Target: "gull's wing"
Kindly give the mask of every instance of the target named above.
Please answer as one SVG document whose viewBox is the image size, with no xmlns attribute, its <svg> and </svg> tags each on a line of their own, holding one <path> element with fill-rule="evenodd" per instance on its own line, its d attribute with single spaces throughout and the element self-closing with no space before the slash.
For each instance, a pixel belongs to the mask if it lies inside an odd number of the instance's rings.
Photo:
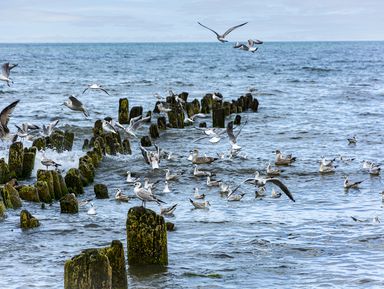
<svg viewBox="0 0 384 289">
<path fill-rule="evenodd" d="M 145 148 L 140 145 L 140 149 L 146 163 L 149 164 L 150 164 L 150 162 L 148 158 L 148 152 Z"/>
<path fill-rule="evenodd" d="M 9 64 L 10 63 L 4 63 L 2 66 L 2 73 L 7 79 L 9 76 L 10 71 Z"/>
<path fill-rule="evenodd" d="M 151 116 L 146 116 L 148 117 L 145 117 L 141 119 L 134 122 L 131 127 L 132 130 L 136 130 L 142 126 L 144 122 L 145 122 L 151 118 Z"/>
<path fill-rule="evenodd" d="M 108 95 L 110 95 L 107 91 L 106 89 L 102 88 L 99 89 L 101 90 L 107 94 Z"/>
<path fill-rule="evenodd" d="M 18 64 L 9 64 L 9 70 L 10 70 L 18 66 Z"/>
<path fill-rule="evenodd" d="M 236 133 L 235 137 L 237 138 L 240 133 L 241 133 L 241 131 L 246 124 L 247 124 L 248 120 L 249 119 L 247 119 L 240 128 L 238 132 Z"/>
<path fill-rule="evenodd" d="M 88 87 L 84 89 L 82 93 L 84 94 L 89 88 L 90 87 Z"/>
<path fill-rule="evenodd" d="M 12 113 L 14 110 L 16 106 L 19 102 L 19 100 L 18 100 L 16 101 L 15 101 L 3 109 L 0 114 L 0 122 L 4 129 L 6 129 L 8 122 L 9 122 L 9 118 Z M 8 132 L 7 130 L 6 132 Z"/>
<path fill-rule="evenodd" d="M 197 22 L 198 24 L 207 29 L 211 31 L 216 34 L 217 37 L 221 37 L 220 36 L 217 32 L 210 28 L 204 25 L 199 22 Z"/>
<path fill-rule="evenodd" d="M 22 125 L 26 125 L 28 131 L 28 129 L 34 130 L 37 129 L 40 129 L 40 127 L 36 125 L 30 123 L 26 123 Z"/>
<path fill-rule="evenodd" d="M 121 129 L 124 130 L 125 130 L 125 127 L 121 124 L 119 122 L 115 122 L 116 126 Z"/>
<path fill-rule="evenodd" d="M 207 115 L 202 113 L 198 113 L 196 114 L 192 115 L 194 116 L 189 117 L 193 120 L 196 118 L 203 118 L 207 117 Z"/>
<path fill-rule="evenodd" d="M 59 121 L 59 119 L 52 121 L 49 125 L 49 126 L 51 129 L 55 128 Z"/>
<path fill-rule="evenodd" d="M 72 95 L 70 96 L 69 97 L 69 98 L 74 106 L 82 107 L 81 106 L 83 105 L 82 102 Z"/>
<path fill-rule="evenodd" d="M 257 40 L 249 39 L 248 41 L 248 45 L 251 47 L 253 47 L 253 45 L 258 44 L 263 44 L 263 41 L 259 40 L 255 39 Z"/>
<path fill-rule="evenodd" d="M 295 201 L 292 195 L 288 189 L 279 179 L 275 178 L 270 178 L 265 180 L 267 181 L 265 182 L 271 182 L 279 187 L 288 197 L 290 199 L 294 202 L 296 202 Z"/>
<path fill-rule="evenodd" d="M 233 132 L 233 121 L 230 121 L 227 125 L 226 131 L 230 140 L 230 142 L 235 144 L 236 142 L 236 138 Z"/>
<path fill-rule="evenodd" d="M 239 48 L 244 44 L 242 44 L 238 42 L 236 42 L 236 44 L 232 47 L 235 48 Z"/>
<path fill-rule="evenodd" d="M 243 23 L 239 25 L 234 26 L 228 29 L 223 35 L 224 37 L 226 36 L 235 29 L 240 27 L 248 23 L 249 22 L 244 22 L 246 23 Z"/>
</svg>

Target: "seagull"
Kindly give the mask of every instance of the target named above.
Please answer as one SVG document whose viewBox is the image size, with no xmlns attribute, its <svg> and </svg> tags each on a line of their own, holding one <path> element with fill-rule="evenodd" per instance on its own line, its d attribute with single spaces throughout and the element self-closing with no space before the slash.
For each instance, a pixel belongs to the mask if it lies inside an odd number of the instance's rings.
<svg viewBox="0 0 384 289">
<path fill-rule="evenodd" d="M 163 103 L 159 103 L 158 105 L 157 103 L 157 107 L 160 112 L 165 112 L 163 113 L 171 112 L 172 110 L 171 108 L 167 107 L 165 107 Z"/>
<path fill-rule="evenodd" d="M 273 188 L 271 193 L 271 197 L 274 198 L 280 198 L 282 194 L 280 193 L 282 192 L 276 192 L 274 188 Z"/>
<path fill-rule="evenodd" d="M 368 219 L 363 220 L 355 218 L 356 217 L 351 216 L 352 220 L 356 222 L 370 222 L 370 220 Z M 381 223 L 380 218 L 379 220 L 378 216 L 375 216 L 372 220 L 373 223 Z"/>
<path fill-rule="evenodd" d="M 202 113 L 199 113 L 192 115 L 189 117 L 187 112 L 184 108 L 184 107 L 181 106 L 183 111 L 184 117 L 183 123 L 184 122 L 186 124 L 190 124 L 194 123 L 194 119 L 197 118 L 203 118 L 207 117 L 207 115 Z"/>
<path fill-rule="evenodd" d="M 211 172 L 207 171 L 200 170 L 198 169 L 198 165 L 195 164 L 194 169 L 194 173 L 193 171 L 194 176 L 198 177 L 207 176 L 212 176 L 213 174 Z"/>
<path fill-rule="evenodd" d="M 169 193 L 172 191 L 169 189 L 168 182 L 169 181 L 165 181 L 165 185 L 163 191 L 165 193 Z"/>
<path fill-rule="evenodd" d="M 193 164 L 209 164 L 213 162 L 219 158 L 210 157 L 206 156 L 200 156 L 198 155 L 198 151 L 199 150 L 195 149 L 191 152 L 193 152 L 192 161 Z"/>
<path fill-rule="evenodd" d="M 379 168 L 381 167 L 375 164 L 372 164 L 370 168 L 369 169 L 369 174 L 373 176 L 377 176 L 380 175 L 381 168 Z"/>
<path fill-rule="evenodd" d="M 128 202 L 130 198 L 131 197 L 129 197 L 126 195 L 122 193 L 121 189 L 118 188 L 115 195 L 115 200 L 123 202 Z"/>
<path fill-rule="evenodd" d="M 177 204 L 176 204 L 174 205 L 173 205 L 169 207 L 164 208 L 160 207 L 160 214 L 163 215 L 173 216 L 174 211 L 176 210 Z"/>
<path fill-rule="evenodd" d="M 194 207 L 196 209 L 210 209 L 207 207 L 211 205 L 210 204 L 208 201 L 201 202 L 197 202 L 190 199 L 189 199 L 191 203 Z"/>
<path fill-rule="evenodd" d="M 109 133 L 118 134 L 117 130 L 116 129 L 112 124 L 111 121 L 105 120 L 106 119 L 102 120 L 102 127 L 103 131 Z"/>
<path fill-rule="evenodd" d="M 357 139 L 355 135 L 350 138 L 347 138 L 348 142 L 348 144 L 353 145 L 351 144 L 356 144 L 357 143 Z"/>
<path fill-rule="evenodd" d="M 163 97 L 158 93 L 155 93 L 154 95 L 157 99 L 159 101 L 163 100 L 165 98 Z"/>
<path fill-rule="evenodd" d="M 220 193 L 230 193 L 228 194 L 232 193 L 232 192 L 229 185 L 225 184 L 222 182 L 219 183 Z"/>
<path fill-rule="evenodd" d="M 216 186 L 220 186 L 220 182 L 222 181 L 218 180 L 211 180 L 210 176 L 207 176 L 207 180 L 206 183 L 208 187 Z"/>
<path fill-rule="evenodd" d="M 249 39 L 247 43 L 248 44 L 244 44 L 237 42 L 233 48 L 236 48 L 241 50 L 248 51 L 253 53 L 257 51 L 258 49 L 258 47 L 255 47 L 255 44 L 262 44 L 263 42 L 259 40 L 255 40 Z"/>
<path fill-rule="evenodd" d="M 273 184 L 277 186 L 286 194 L 288 198 L 294 202 L 296 202 L 295 201 L 291 193 L 288 189 L 282 182 L 280 179 L 276 178 L 265 178 L 261 177 L 259 172 L 257 171 L 256 170 L 255 177 L 250 179 L 247 179 L 243 182 L 249 182 L 254 184 L 259 187 L 264 187 L 267 183 L 271 182 Z"/>
<path fill-rule="evenodd" d="M 233 150 L 240 150 L 241 148 L 242 147 L 237 144 L 237 136 L 240 134 L 242 127 L 235 137 L 233 130 L 233 121 L 229 121 L 231 122 L 228 122 L 226 130 L 230 141 L 232 151 Z M 244 127 L 244 126 L 245 125 L 241 126 Z"/>
<path fill-rule="evenodd" d="M 269 162 L 266 169 L 266 172 L 268 176 L 276 176 L 280 175 L 281 171 L 277 168 L 273 168 L 270 163 L 271 162 Z"/>
<path fill-rule="evenodd" d="M 36 130 L 40 129 L 40 127 L 36 125 L 28 123 L 23 123 L 19 126 L 20 125 L 15 125 L 18 130 L 17 135 L 19 137 L 22 139 L 23 139 L 29 136 L 29 130 Z"/>
<path fill-rule="evenodd" d="M 205 198 L 205 194 L 199 194 L 199 190 L 196 186 L 194 189 L 194 198 L 197 199 L 203 199 Z"/>
<path fill-rule="evenodd" d="M 166 173 L 165 179 L 168 181 L 175 180 L 177 180 L 180 176 L 181 175 L 175 174 L 171 174 L 169 169 L 165 169 Z"/>
<path fill-rule="evenodd" d="M 16 100 L 2 110 L 0 114 L 0 139 L 3 140 L 8 138 L 9 136 L 9 132 L 10 132 L 7 125 L 8 125 L 9 119 L 16 106 L 19 102 L 19 100 Z"/>
<path fill-rule="evenodd" d="M 212 95 L 212 99 L 218 101 L 222 101 L 223 99 L 223 98 L 222 94 L 217 92 L 213 92 Z"/>
<path fill-rule="evenodd" d="M 87 200 L 78 201 L 79 208 L 80 207 L 84 206 L 86 205 L 94 199 L 85 199 Z M 76 199 L 76 195 L 74 193 L 70 193 L 75 197 Z"/>
<path fill-rule="evenodd" d="M 60 164 L 59 164 L 52 160 L 45 157 L 44 153 L 41 160 L 41 162 L 45 167 L 46 165 L 47 171 L 49 166 L 55 167 L 56 169 L 60 166 L 62 165 Z"/>
<path fill-rule="evenodd" d="M 140 178 L 134 178 L 131 176 L 131 172 L 129 171 L 127 171 L 127 175 L 126 182 L 130 184 L 134 183 L 140 180 L 138 179 Z"/>
<path fill-rule="evenodd" d="M 156 202 L 159 206 L 160 204 L 161 203 L 165 203 L 152 194 L 149 190 L 142 188 L 141 189 L 141 184 L 140 182 L 136 182 L 135 185 L 134 192 L 138 198 L 142 201 L 142 205 L 145 209 L 145 206 L 146 202 Z"/>
<path fill-rule="evenodd" d="M 369 172 L 369 168 L 370 169 L 373 164 L 374 166 L 374 162 L 367 160 L 363 160 L 363 162 L 362 166 L 363 170 L 368 170 Z"/>
<path fill-rule="evenodd" d="M 48 125 L 47 126 L 43 124 L 42 128 L 43 130 L 43 135 L 46 136 L 50 136 L 52 133 L 54 129 L 57 125 L 59 123 L 59 119 L 53 121 Z"/>
<path fill-rule="evenodd" d="M 142 117 L 141 115 L 137 117 L 131 119 L 130 122 L 129 126 L 126 128 L 125 128 L 119 124 L 121 128 L 123 128 L 125 132 L 129 135 L 134 136 L 132 137 L 138 138 L 135 133 L 136 129 L 137 130 L 146 122 L 152 117 L 150 116 L 146 116 L 148 117 L 140 118 Z"/>
<path fill-rule="evenodd" d="M 144 189 L 147 189 L 152 190 L 150 189 L 155 188 L 155 186 L 159 181 L 160 183 L 160 180 L 156 181 L 157 182 L 151 183 L 149 182 L 149 178 L 144 178 Z"/>
<path fill-rule="evenodd" d="M 227 35 L 235 29 L 240 27 L 248 23 L 248 22 L 243 23 L 239 25 L 234 26 L 228 29 L 225 33 L 221 35 L 217 33 L 217 32 L 210 28 L 204 25 L 199 22 L 197 22 L 198 24 L 207 29 L 211 31 L 215 34 L 218 40 L 223 43 L 224 42 L 228 42 L 225 38 Z"/>
<path fill-rule="evenodd" d="M 89 89 L 96 90 L 100 90 L 104 92 L 108 95 L 109 95 L 109 94 L 106 89 L 103 88 L 102 85 L 94 84 L 89 84 L 87 88 L 84 89 L 83 94 Z"/>
<path fill-rule="evenodd" d="M 276 150 L 275 153 L 275 165 L 289 165 L 296 160 L 296 157 L 292 157 L 292 155 L 290 155 L 284 156 L 281 152 L 280 150 Z"/>
<path fill-rule="evenodd" d="M 2 72 L 0 76 L 0 80 L 6 82 L 9 87 L 11 82 L 12 84 L 13 82 L 9 77 L 11 69 L 19 65 L 17 64 L 4 63 L 2 66 Z"/>
<path fill-rule="evenodd" d="M 66 100 L 63 104 L 69 108 L 70 109 L 75 111 L 79 111 L 83 113 L 86 118 L 87 116 L 88 118 L 89 114 L 85 107 L 80 100 L 78 100 L 75 96 L 71 95 L 68 100 Z"/>
<path fill-rule="evenodd" d="M 96 210 L 92 202 L 90 202 L 90 207 L 88 211 L 87 212 L 88 215 L 94 215 L 98 214 L 96 212 Z"/>
<path fill-rule="evenodd" d="M 227 198 L 227 201 L 240 201 L 242 199 L 245 194 L 246 193 L 241 193 L 237 194 L 229 194 Z"/>
<path fill-rule="evenodd" d="M 330 160 L 322 159 L 320 163 L 320 165 L 319 172 L 323 174 L 332 173 L 336 172 L 335 171 L 336 166 L 333 165 L 333 161 L 335 160 Z"/>
<path fill-rule="evenodd" d="M 156 151 L 154 152 L 146 150 L 145 148 L 140 145 L 140 149 L 144 158 L 145 162 L 148 164 L 150 164 L 153 170 L 159 168 L 160 158 L 160 149 L 155 144 Z"/>
<path fill-rule="evenodd" d="M 264 197 L 265 197 L 265 192 L 266 190 L 264 185 L 263 187 L 261 187 L 255 191 L 255 198 L 260 198 L 260 199 Z"/>
<path fill-rule="evenodd" d="M 346 176 L 344 182 L 343 187 L 344 185 L 344 189 L 349 190 L 347 189 L 354 188 L 358 188 L 359 184 L 360 184 L 364 181 L 352 182 L 350 182 L 348 176 Z"/>
</svg>

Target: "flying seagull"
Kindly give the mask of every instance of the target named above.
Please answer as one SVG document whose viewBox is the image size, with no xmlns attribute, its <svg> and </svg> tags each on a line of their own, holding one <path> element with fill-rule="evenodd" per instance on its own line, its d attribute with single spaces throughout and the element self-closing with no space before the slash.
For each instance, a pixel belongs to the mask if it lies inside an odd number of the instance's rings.
<svg viewBox="0 0 384 289">
<path fill-rule="evenodd" d="M 89 84 L 87 88 L 84 89 L 83 94 L 89 89 L 98 90 L 100 90 L 104 92 L 108 95 L 109 95 L 109 94 L 106 89 L 101 86 L 103 85 L 93 84 Z"/>
<path fill-rule="evenodd" d="M 210 28 L 204 25 L 199 22 L 197 22 L 198 24 L 207 29 L 211 31 L 216 34 L 217 39 L 221 42 L 228 42 L 225 38 L 227 35 L 235 29 L 244 25 L 248 23 L 248 22 L 243 23 L 239 25 L 234 26 L 228 29 L 225 33 L 221 35 L 217 33 L 217 32 Z"/>
<path fill-rule="evenodd" d="M 43 124 L 42 129 L 43 129 L 43 133 L 41 133 L 45 136 L 50 136 L 52 133 L 54 129 L 57 125 L 59 123 L 59 119 L 53 121 L 48 125 Z"/>
<path fill-rule="evenodd" d="M 0 76 L 0 80 L 6 82 L 9 87 L 11 82 L 12 84 L 13 82 L 9 77 L 11 69 L 19 65 L 17 64 L 4 63 L 2 66 L 2 72 Z"/>
<path fill-rule="evenodd" d="M 16 106 L 19 102 L 19 100 L 17 100 L 15 101 L 3 109 L 0 114 L 0 139 L 5 139 L 8 135 L 10 131 L 9 130 L 7 126 L 9 121 L 9 118 Z"/>
<path fill-rule="evenodd" d="M 89 115 L 88 111 L 86 109 L 80 100 L 78 100 L 75 96 L 71 95 L 68 100 L 65 101 L 64 104 L 66 106 L 72 110 L 77 111 L 79 111 L 83 113 L 85 117 L 88 117 Z"/>
</svg>

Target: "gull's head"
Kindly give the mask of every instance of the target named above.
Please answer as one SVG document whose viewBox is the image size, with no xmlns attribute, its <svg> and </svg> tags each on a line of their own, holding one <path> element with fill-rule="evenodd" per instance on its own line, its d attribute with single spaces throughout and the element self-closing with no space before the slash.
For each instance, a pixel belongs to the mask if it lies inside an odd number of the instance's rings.
<svg viewBox="0 0 384 289">
<path fill-rule="evenodd" d="M 135 188 L 140 188 L 141 187 L 141 183 L 139 182 L 137 182 L 134 184 Z"/>
<path fill-rule="evenodd" d="M 199 191 L 198 187 L 195 187 L 194 190 L 195 194 L 196 193 Z M 384 191 L 383 190 L 383 192 L 384 192 Z"/>
<path fill-rule="evenodd" d="M 282 152 L 279 150 L 275 150 L 275 152 L 274 150 L 275 154 L 280 154 Z"/>
<path fill-rule="evenodd" d="M 208 202 L 210 201 L 205 201 L 205 205 L 207 206 L 211 206 L 212 205 Z"/>
</svg>

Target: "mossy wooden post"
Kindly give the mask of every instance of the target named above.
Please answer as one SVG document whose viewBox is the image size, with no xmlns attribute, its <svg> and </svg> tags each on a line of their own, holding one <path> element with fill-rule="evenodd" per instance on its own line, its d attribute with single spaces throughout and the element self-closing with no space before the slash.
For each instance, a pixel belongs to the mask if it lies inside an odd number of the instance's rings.
<svg viewBox="0 0 384 289">
<path fill-rule="evenodd" d="M 21 199 L 20 199 L 18 191 L 13 187 L 14 182 L 13 181 L 9 181 L 11 182 L 6 183 L 2 191 L 2 195 L 5 207 L 7 208 L 16 209 L 21 207 L 22 205 Z"/>
<path fill-rule="evenodd" d="M 167 113 L 168 115 L 169 123 L 172 128 L 184 128 L 184 123 L 183 112 L 171 111 Z"/>
<path fill-rule="evenodd" d="M 167 239 L 167 233 L 164 218 L 153 211 L 142 207 L 133 207 L 128 212 L 127 220 L 126 224 L 127 238 L 128 264 L 130 265 L 168 265 Z"/>
<path fill-rule="evenodd" d="M 34 202 L 40 202 L 38 191 L 35 186 L 29 185 L 25 185 L 18 189 L 18 190 L 20 198 L 23 200 Z"/>
<path fill-rule="evenodd" d="M 64 289 L 112 289 L 112 269 L 108 257 L 100 252 L 98 249 L 87 249 L 80 254 L 65 262 L 64 269 Z"/>
<path fill-rule="evenodd" d="M 94 187 L 94 192 L 97 199 L 108 199 L 109 197 L 108 193 L 108 189 L 106 185 L 102 184 L 95 184 Z"/>
<path fill-rule="evenodd" d="M 60 211 L 61 213 L 74 214 L 78 213 L 79 208 L 77 199 L 75 195 L 71 193 L 64 196 L 60 199 Z"/>
<path fill-rule="evenodd" d="M 250 107 L 253 112 L 257 112 L 258 110 L 259 103 L 257 99 L 255 98 L 254 98 L 251 104 L 251 107 Z"/>
<path fill-rule="evenodd" d="M 6 208 L 5 206 L 2 198 L 0 194 L 0 221 L 6 217 Z"/>
<path fill-rule="evenodd" d="M 119 123 L 122 124 L 129 124 L 129 102 L 127 98 L 120 98 L 119 101 L 118 120 Z"/>
<path fill-rule="evenodd" d="M 67 151 L 71 151 L 73 146 L 74 138 L 74 134 L 73 132 L 65 131 L 64 135 L 63 150 Z"/>
<path fill-rule="evenodd" d="M 27 178 L 31 177 L 32 172 L 34 168 L 35 160 L 36 153 L 37 149 L 36 147 L 32 147 L 30 148 L 24 148 L 23 157 L 23 163 L 22 178 Z"/>
<path fill-rule="evenodd" d="M 119 240 L 113 240 L 110 247 L 106 247 L 98 250 L 100 253 L 108 257 L 109 263 L 112 269 L 112 289 L 128 289 L 128 282 L 127 277 L 125 257 L 123 245 Z"/>
<path fill-rule="evenodd" d="M 157 121 L 158 129 L 161 130 L 166 130 L 166 117 L 165 117 L 161 116 L 163 117 L 158 117 Z"/>
<path fill-rule="evenodd" d="M 132 154 L 130 142 L 128 138 L 125 138 L 122 143 L 122 146 L 124 154 Z"/>
<path fill-rule="evenodd" d="M 51 171 L 52 178 L 53 180 L 54 194 L 55 200 L 59 200 L 65 193 L 62 192 L 61 184 L 60 179 L 60 173 L 57 171 Z"/>
<path fill-rule="evenodd" d="M 195 98 L 192 102 L 193 108 L 193 114 L 198 114 L 200 111 L 200 102 L 196 99 Z"/>
<path fill-rule="evenodd" d="M 50 170 L 45 170 L 39 169 L 37 172 L 37 181 L 44 181 L 47 183 L 51 197 L 54 201 L 55 197 L 55 191 L 53 182 L 53 176 Z"/>
<path fill-rule="evenodd" d="M 44 137 L 40 137 L 40 138 L 35 139 L 32 144 L 32 146 L 36 147 L 39 151 L 45 149 L 46 147 L 46 139 Z"/>
<path fill-rule="evenodd" d="M 188 96 L 188 92 L 183 92 L 179 94 L 179 98 L 183 99 L 186 103 L 187 102 Z"/>
<path fill-rule="evenodd" d="M 159 131 L 157 124 L 151 124 L 149 128 L 149 133 L 152 139 L 153 138 L 158 138 L 160 136 Z"/>
<path fill-rule="evenodd" d="M 57 130 L 53 132 L 50 137 L 50 146 L 58 152 L 60 153 L 63 152 L 64 140 L 64 133 L 61 131 Z"/>
<path fill-rule="evenodd" d="M 103 124 L 102 120 L 96 120 L 93 129 L 93 135 L 95 138 L 103 134 L 102 122 Z"/>
<path fill-rule="evenodd" d="M 58 177 L 60 185 L 62 196 L 66 195 L 67 193 L 68 195 L 68 189 L 65 182 L 64 177 L 60 174 L 62 173 L 58 173 Z"/>
<path fill-rule="evenodd" d="M 20 142 L 16 142 L 12 144 L 11 145 L 9 149 L 9 155 L 8 164 L 11 178 L 20 178 L 22 177 L 23 169 L 23 144 Z"/>
<path fill-rule="evenodd" d="M 82 149 L 83 151 L 87 151 L 90 147 L 90 143 L 89 139 L 84 139 L 83 146 L 82 144 Z"/>
<path fill-rule="evenodd" d="M 201 113 L 208 114 L 210 113 L 210 107 L 208 99 L 205 97 L 201 99 Z"/>
<path fill-rule="evenodd" d="M 39 220 L 33 216 L 26 210 L 22 210 L 20 213 L 20 227 L 23 229 L 27 229 L 34 228 L 40 226 Z"/>
<path fill-rule="evenodd" d="M 87 186 L 89 184 L 93 182 L 94 178 L 94 174 L 95 174 L 93 166 L 91 163 L 87 163 L 86 161 L 81 161 L 79 164 L 79 169 L 83 186 Z"/>
<path fill-rule="evenodd" d="M 1 158 L 0 161 L 0 184 L 4 184 L 10 180 L 10 174 L 8 164 L 6 163 L 4 158 Z"/>
<path fill-rule="evenodd" d="M 65 177 L 65 183 L 68 189 L 68 193 L 74 193 L 76 196 L 84 193 L 84 191 L 80 174 L 80 172 L 78 169 L 72 168 L 67 172 L 67 173 Z"/>
<path fill-rule="evenodd" d="M 225 115 L 225 116 L 229 116 L 231 113 L 231 103 L 229 102 L 225 102 L 223 103 L 223 107 Z"/>
<path fill-rule="evenodd" d="M 215 127 L 224 128 L 225 126 L 225 116 L 224 109 L 222 108 L 214 110 L 213 109 L 212 120 L 212 126 Z"/>
<path fill-rule="evenodd" d="M 140 142 L 141 146 L 145 147 L 149 147 L 153 145 L 152 144 L 150 137 L 149 139 L 149 136 L 143 136 L 140 140 Z"/>
<path fill-rule="evenodd" d="M 135 106 L 131 108 L 129 115 L 129 121 L 133 118 L 140 116 L 142 116 L 143 112 L 143 107 L 141 106 Z"/>
<path fill-rule="evenodd" d="M 115 135 L 114 133 L 107 133 L 109 134 L 105 134 L 106 152 L 107 154 L 112 155 L 116 155 L 118 151 L 119 153 L 120 147 L 119 149 L 120 145 L 116 140 Z"/>
<path fill-rule="evenodd" d="M 39 197 L 40 201 L 44 203 L 52 203 L 53 199 L 53 198 L 50 193 L 48 184 L 44 181 L 37 181 L 35 184 Z"/>
<path fill-rule="evenodd" d="M 236 115 L 235 119 L 234 120 L 234 125 L 240 125 L 241 123 L 241 116 L 240 115 Z"/>
<path fill-rule="evenodd" d="M 233 100 L 230 107 L 230 110 L 231 114 L 236 113 L 237 113 L 237 106 L 235 102 Z"/>
</svg>

